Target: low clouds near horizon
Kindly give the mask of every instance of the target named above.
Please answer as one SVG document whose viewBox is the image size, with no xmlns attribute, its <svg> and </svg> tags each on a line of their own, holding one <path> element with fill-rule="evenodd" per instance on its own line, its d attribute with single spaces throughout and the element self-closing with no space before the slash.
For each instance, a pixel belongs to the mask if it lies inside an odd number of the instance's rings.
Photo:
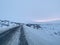
<svg viewBox="0 0 60 45">
<path fill-rule="evenodd" d="M 28 22 L 35 20 L 42 20 L 51 19 L 60 18 L 60 0 L 1 0 L 0 3 L 1 7 L 0 5 L 0 19 L 7 19 L 12 21 L 25 22 L 27 21 Z"/>
</svg>

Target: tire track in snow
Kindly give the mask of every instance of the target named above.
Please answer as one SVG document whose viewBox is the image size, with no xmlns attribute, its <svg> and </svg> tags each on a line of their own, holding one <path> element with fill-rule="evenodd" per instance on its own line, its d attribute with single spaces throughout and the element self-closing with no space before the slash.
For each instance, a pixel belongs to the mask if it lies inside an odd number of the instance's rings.
<svg viewBox="0 0 60 45">
<path fill-rule="evenodd" d="M 19 45 L 28 45 L 28 42 L 27 42 L 24 30 L 23 26 L 22 24 L 20 31 L 20 40 L 19 38 L 20 42 Z"/>
</svg>

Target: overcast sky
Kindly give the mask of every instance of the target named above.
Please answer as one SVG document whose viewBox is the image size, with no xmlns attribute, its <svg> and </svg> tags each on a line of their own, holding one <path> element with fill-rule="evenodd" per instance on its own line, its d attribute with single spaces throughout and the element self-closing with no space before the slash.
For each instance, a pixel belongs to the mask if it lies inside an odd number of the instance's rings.
<svg viewBox="0 0 60 45">
<path fill-rule="evenodd" d="M 59 20 L 60 16 L 60 0 L 0 0 L 0 19 L 6 19 L 12 21 L 25 22 L 37 21 L 37 20 L 41 21 L 39 20 L 45 20 L 50 19 L 48 20 L 53 19 L 57 19 L 58 18 Z"/>
</svg>

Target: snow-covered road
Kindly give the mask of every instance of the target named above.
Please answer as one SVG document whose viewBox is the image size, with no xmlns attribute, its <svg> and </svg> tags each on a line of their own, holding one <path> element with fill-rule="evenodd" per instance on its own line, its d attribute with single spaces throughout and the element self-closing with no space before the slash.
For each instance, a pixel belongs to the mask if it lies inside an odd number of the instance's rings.
<svg viewBox="0 0 60 45">
<path fill-rule="evenodd" d="M 0 45 L 28 45 L 28 43 L 26 39 L 24 30 L 23 26 L 18 26 L 14 27 L 1 33 L 0 34 Z"/>
<path fill-rule="evenodd" d="M 40 29 L 39 30 L 31 28 L 32 27 L 27 27 L 25 24 L 24 26 L 22 25 L 18 26 L 17 26 L 13 28 L 12 28 L 1 33 L 0 34 L 0 45 L 60 45 L 59 41 L 60 43 L 60 38 L 58 38 L 54 35 L 52 35 L 54 34 L 50 32 L 53 32 L 49 30 L 48 32 L 48 30 L 44 30 Z"/>
<path fill-rule="evenodd" d="M 0 45 L 7 45 L 7 44 L 11 39 L 12 38 L 14 33 L 15 33 L 18 28 L 19 27 L 15 27 L 13 28 L 8 30 L 0 34 Z"/>
</svg>

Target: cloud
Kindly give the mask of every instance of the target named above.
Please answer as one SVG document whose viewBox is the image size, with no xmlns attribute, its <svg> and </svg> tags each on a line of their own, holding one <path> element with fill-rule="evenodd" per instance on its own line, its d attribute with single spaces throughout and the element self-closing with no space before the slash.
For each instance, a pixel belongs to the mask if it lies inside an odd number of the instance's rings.
<svg viewBox="0 0 60 45">
<path fill-rule="evenodd" d="M 48 19 L 40 20 L 32 20 L 35 22 L 48 22 L 58 20 L 60 20 L 60 18 L 50 18 L 52 19 Z"/>
</svg>

